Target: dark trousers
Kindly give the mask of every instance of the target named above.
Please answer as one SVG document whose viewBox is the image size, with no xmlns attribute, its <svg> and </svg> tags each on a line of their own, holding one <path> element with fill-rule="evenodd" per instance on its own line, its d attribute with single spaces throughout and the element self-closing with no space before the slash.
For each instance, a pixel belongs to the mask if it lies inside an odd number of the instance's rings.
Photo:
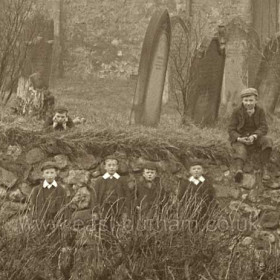
<svg viewBox="0 0 280 280">
<path fill-rule="evenodd" d="M 256 148 L 260 150 L 261 161 L 264 166 L 269 160 L 272 149 L 273 144 L 271 138 L 266 136 L 262 136 L 257 139 L 252 145 L 246 145 L 242 143 L 238 142 L 233 142 L 232 147 L 234 151 L 233 158 L 236 160 L 242 160 L 243 164 L 246 161 L 248 153 L 248 150 L 251 149 Z"/>
</svg>

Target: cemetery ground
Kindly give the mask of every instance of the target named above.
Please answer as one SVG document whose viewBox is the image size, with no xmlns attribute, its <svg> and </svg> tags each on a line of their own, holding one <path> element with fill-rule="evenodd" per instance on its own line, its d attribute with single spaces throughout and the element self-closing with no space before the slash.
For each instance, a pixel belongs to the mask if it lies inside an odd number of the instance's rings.
<svg viewBox="0 0 280 280">
<path fill-rule="evenodd" d="M 84 173 L 93 176 L 98 169 L 98 165 L 86 167 L 90 163 L 80 162 L 79 152 L 87 152 L 95 159 L 101 158 L 111 152 L 117 151 L 129 158 L 131 168 L 137 170 L 137 164 L 143 159 L 160 161 L 163 181 L 169 189 L 176 190 L 176 177 L 186 176 L 186 168 L 189 158 L 196 157 L 203 159 L 214 182 L 220 207 L 215 213 L 209 213 L 213 222 L 196 231 L 191 227 L 182 227 L 173 221 L 189 221 L 194 218 L 193 213 L 187 210 L 174 220 L 169 217 L 168 211 L 161 213 L 161 218 L 156 216 L 148 228 L 136 228 L 110 236 L 111 247 L 105 247 L 91 230 L 80 229 L 76 237 L 76 244 L 67 247 L 63 233 L 59 242 L 66 256 L 74 257 L 74 263 L 64 258 L 66 269 L 74 279 L 117 279 L 149 280 L 190 279 L 230 279 L 279 279 L 279 206 L 280 198 L 278 178 L 275 174 L 274 187 L 261 185 L 252 170 L 246 175 L 243 185 L 238 185 L 233 182 L 227 131 L 227 118 L 222 119 L 212 128 L 199 128 L 190 122 L 183 126 L 176 108 L 177 104 L 173 96 L 163 108 L 159 128 L 132 127 L 128 125 L 129 117 L 136 80 L 93 79 L 81 80 L 66 78 L 54 82 L 51 89 L 56 99 L 56 103 L 68 107 L 71 117 L 84 117 L 87 122 L 64 134 L 53 133 L 46 135 L 39 131 L 42 123 L 32 119 L 11 115 L 8 107 L 1 111 L 1 127 L 0 138 L 2 143 L 0 160 L 1 166 L 16 174 L 17 169 L 15 162 L 9 161 L 4 162 L 3 157 L 9 145 L 17 145 L 21 147 L 25 156 L 35 147 L 39 148 L 52 158 L 56 155 L 67 155 L 73 165 L 76 160 Z M 40 228 L 28 226 L 24 212 L 26 204 L 22 200 L 12 199 L 13 187 L 1 201 L 0 254 L 0 279 L 22 280 L 26 279 L 71 279 L 65 273 L 58 278 L 52 276 L 51 260 L 57 249 L 56 241 L 49 235 L 44 234 Z M 279 122 L 276 118 L 270 122 L 270 134 L 273 138 L 275 147 L 274 155 L 276 167 L 272 171 L 277 174 L 279 141 Z M 33 159 L 30 165 L 33 169 L 29 173 L 28 180 L 35 180 L 37 159 Z M 65 174 L 69 184 L 75 184 L 74 179 Z M 196 202 L 190 198 L 189 205 Z M 17 164 L 22 163 L 20 155 Z M 67 173 L 71 167 L 66 166 Z M 15 225 L 20 226 L 15 231 Z"/>
</svg>

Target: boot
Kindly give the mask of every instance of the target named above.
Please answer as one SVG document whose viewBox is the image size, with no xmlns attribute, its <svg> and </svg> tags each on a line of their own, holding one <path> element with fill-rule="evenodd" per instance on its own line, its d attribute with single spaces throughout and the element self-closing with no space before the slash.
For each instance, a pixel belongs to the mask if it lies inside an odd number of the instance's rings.
<svg viewBox="0 0 280 280">
<path fill-rule="evenodd" d="M 235 162 L 236 166 L 236 170 L 237 170 L 235 174 L 235 177 L 234 178 L 236 183 L 240 183 L 242 181 L 243 177 L 243 166 L 244 164 L 242 159 L 236 159 Z"/>
</svg>

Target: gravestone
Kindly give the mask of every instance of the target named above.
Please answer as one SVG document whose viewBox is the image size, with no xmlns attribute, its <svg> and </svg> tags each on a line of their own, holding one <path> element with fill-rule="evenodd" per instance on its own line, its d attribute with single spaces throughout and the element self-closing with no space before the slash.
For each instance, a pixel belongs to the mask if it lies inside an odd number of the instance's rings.
<svg viewBox="0 0 280 280">
<path fill-rule="evenodd" d="M 257 75 L 256 79 L 255 86 L 259 93 L 259 101 L 269 115 L 273 115 L 275 111 L 276 106 L 279 99 L 280 83 L 280 52 L 279 48 L 280 40 L 280 36 L 276 35 L 268 42 L 263 51 L 262 58 Z"/>
<path fill-rule="evenodd" d="M 130 124 L 139 124 L 147 126 L 157 126 L 159 122 L 160 118 L 162 99 L 169 53 L 171 31 L 169 15 L 167 10 L 163 11 L 157 11 L 153 14 L 146 32 L 143 44 L 142 49 L 138 73 L 138 79 L 135 93 L 133 103 L 130 119 Z"/>
<path fill-rule="evenodd" d="M 192 81 L 193 85 L 190 89 L 188 99 L 187 114 L 194 122 L 203 126 L 213 125 L 217 120 L 221 97 L 221 91 L 224 71 L 225 59 L 224 45 L 225 41 L 223 36 L 221 33 L 210 40 L 205 39 L 193 62 L 190 70 L 193 76 Z"/>
<path fill-rule="evenodd" d="M 48 92 L 52 61 L 52 55 L 54 32 L 53 20 L 46 20 L 43 16 L 37 15 L 30 24 L 29 30 L 26 31 L 26 38 L 33 38 L 25 43 L 29 46 L 27 50 L 26 60 L 20 77 L 19 79 L 17 92 L 18 106 L 17 110 L 19 114 L 28 115 L 37 115 L 42 118 L 48 108 L 45 108 L 54 105 L 54 100 L 49 91 Z M 34 32 L 34 36 L 30 37 L 30 32 Z M 36 25 L 35 30 L 31 25 Z"/>
<path fill-rule="evenodd" d="M 252 63 L 259 64 L 259 59 L 258 38 L 256 33 L 244 22 L 239 18 L 234 18 L 226 27 L 226 33 L 227 37 L 226 48 L 226 56 L 224 74 L 223 87 L 221 101 L 221 108 L 220 112 L 222 115 L 231 114 L 234 108 L 240 105 L 240 91 L 249 86 L 249 75 L 250 77 L 250 83 L 255 78 L 257 67 L 251 67 L 249 72 L 249 66 Z"/>
</svg>

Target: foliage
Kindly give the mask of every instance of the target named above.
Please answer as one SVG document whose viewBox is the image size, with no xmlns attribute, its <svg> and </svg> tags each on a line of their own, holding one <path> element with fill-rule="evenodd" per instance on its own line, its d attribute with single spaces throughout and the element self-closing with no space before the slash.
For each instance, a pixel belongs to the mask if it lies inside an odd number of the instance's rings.
<svg viewBox="0 0 280 280">
<path fill-rule="evenodd" d="M 3 0 L 0 4 L 0 27 L 1 31 L 0 38 L 0 90 L 2 101 L 7 101 L 16 87 L 19 75 L 23 65 L 28 47 L 25 40 L 32 38 L 32 32 L 28 35 L 31 37 L 24 38 L 24 32 L 32 10 L 33 0 Z"/>
</svg>

